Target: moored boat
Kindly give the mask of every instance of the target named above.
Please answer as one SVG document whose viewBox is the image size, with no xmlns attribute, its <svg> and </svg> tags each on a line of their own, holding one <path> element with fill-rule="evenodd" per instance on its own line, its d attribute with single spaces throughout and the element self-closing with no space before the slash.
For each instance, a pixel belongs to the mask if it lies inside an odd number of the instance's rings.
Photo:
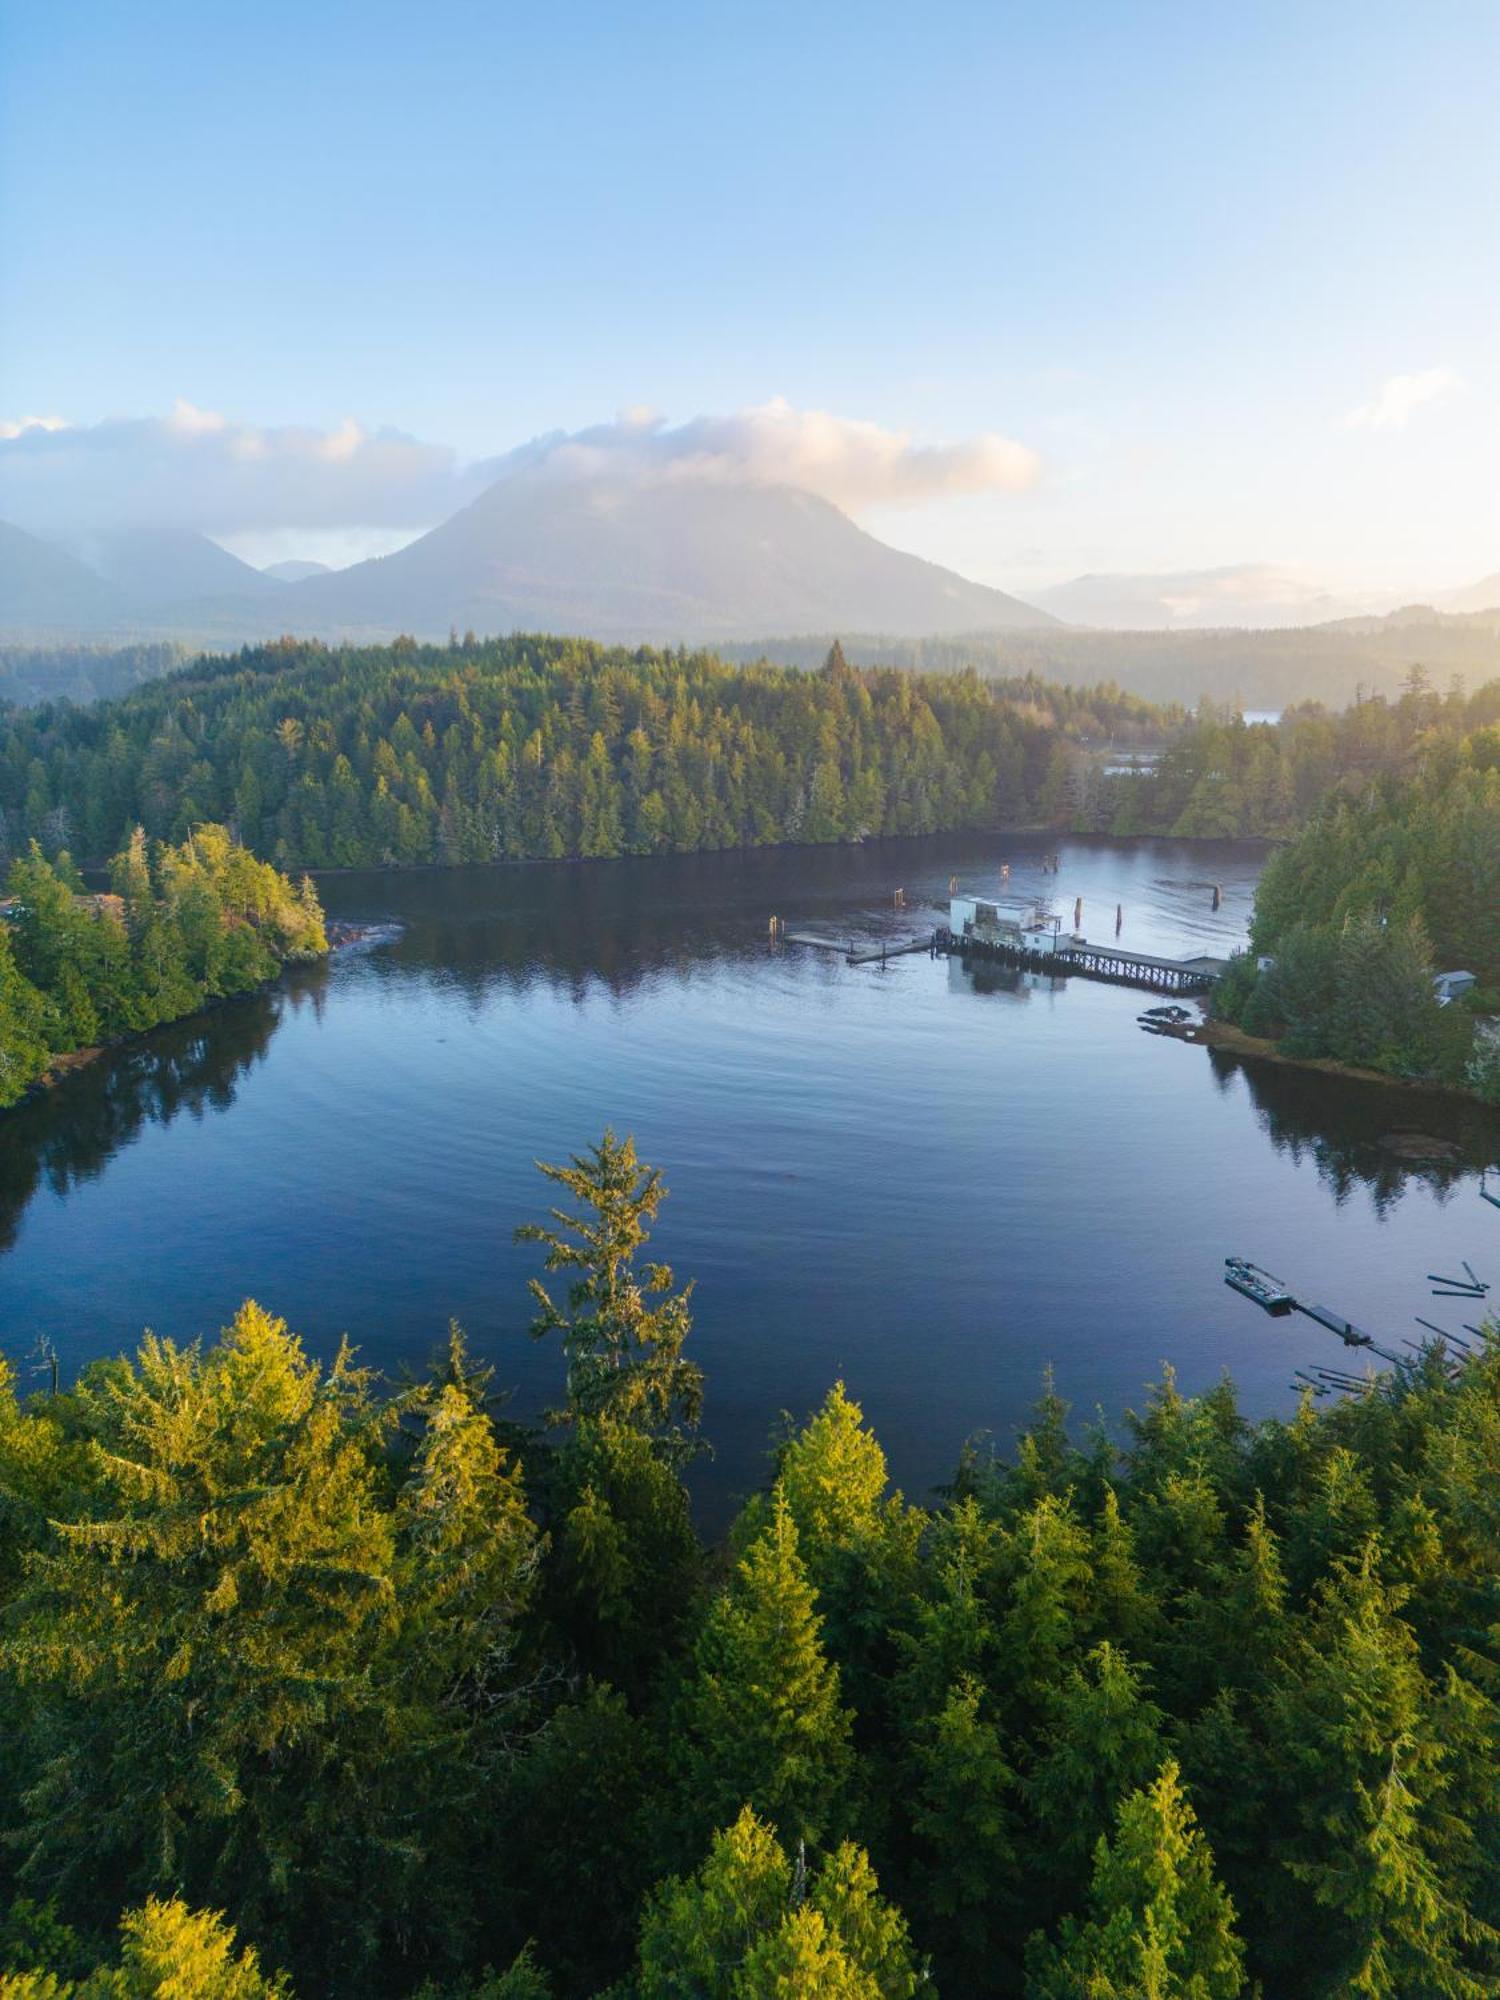
<svg viewBox="0 0 1500 2000">
<path fill-rule="evenodd" d="M 1246 1259 L 1228 1256 L 1225 1261 L 1225 1283 L 1256 1303 L 1273 1316 L 1280 1316 L 1292 1312 L 1296 1303 L 1283 1281 Z"/>
</svg>

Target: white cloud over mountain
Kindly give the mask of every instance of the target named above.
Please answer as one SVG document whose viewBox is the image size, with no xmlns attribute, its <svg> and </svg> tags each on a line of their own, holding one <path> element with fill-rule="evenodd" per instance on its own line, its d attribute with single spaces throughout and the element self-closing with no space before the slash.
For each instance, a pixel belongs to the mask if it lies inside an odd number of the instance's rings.
<svg viewBox="0 0 1500 2000">
<path fill-rule="evenodd" d="M 920 445 L 908 433 L 815 411 L 798 410 L 781 397 L 726 416 L 700 416 L 675 427 L 651 412 L 627 412 L 614 424 L 539 441 L 538 447 L 559 474 L 715 479 L 728 482 L 789 486 L 812 492 L 852 512 L 880 503 L 915 504 L 946 495 L 1024 491 L 1041 477 L 1039 454 L 1015 441 L 990 432 L 955 445 Z"/>
<path fill-rule="evenodd" d="M 332 430 L 249 425 L 179 400 L 169 415 L 72 426 L 53 418 L 0 425 L 0 516 L 37 531 L 70 532 L 127 525 L 184 527 L 223 537 L 285 530 L 415 529 L 440 521 L 502 476 L 622 483 L 692 480 L 801 487 L 852 511 L 883 503 L 917 504 L 943 495 L 1023 491 L 1040 477 L 1042 461 L 1025 444 L 991 433 L 948 445 L 918 443 L 907 433 L 818 411 L 801 411 L 780 398 L 724 416 L 699 416 L 675 427 L 651 412 L 628 411 L 611 424 L 541 437 L 500 458 L 465 464 L 454 450 L 388 429 L 369 432 L 349 418 Z"/>
<path fill-rule="evenodd" d="M 387 430 L 371 433 L 347 422 L 331 432 L 302 427 L 267 427 L 237 422 L 179 400 L 168 417 L 108 420 L 91 426 L 18 426 L 12 435 L 0 435 L 0 516 L 36 530 L 70 532 L 126 526 L 194 529 L 213 535 L 242 531 L 350 525 L 419 527 L 441 517 L 467 498 L 455 452 Z"/>
</svg>

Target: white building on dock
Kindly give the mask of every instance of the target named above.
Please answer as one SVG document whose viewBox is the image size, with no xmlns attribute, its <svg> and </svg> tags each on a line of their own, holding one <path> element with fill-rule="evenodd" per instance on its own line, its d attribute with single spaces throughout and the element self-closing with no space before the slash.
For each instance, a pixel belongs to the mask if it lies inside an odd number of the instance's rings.
<svg viewBox="0 0 1500 2000">
<path fill-rule="evenodd" d="M 1050 953 L 1058 950 L 1061 923 L 1039 902 L 1022 898 L 987 898 L 953 895 L 949 904 L 948 930 L 955 938 L 974 937 L 977 941 L 1008 946 L 1014 949 Z"/>
</svg>

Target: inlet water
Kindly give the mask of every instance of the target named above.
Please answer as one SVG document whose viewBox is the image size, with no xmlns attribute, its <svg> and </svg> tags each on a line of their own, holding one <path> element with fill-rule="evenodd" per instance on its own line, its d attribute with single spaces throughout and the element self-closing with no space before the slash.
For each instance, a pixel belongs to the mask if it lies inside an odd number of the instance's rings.
<svg viewBox="0 0 1500 2000">
<path fill-rule="evenodd" d="M 1336 1339 L 1304 1319 L 1269 1321 L 1220 1283 L 1224 1256 L 1244 1254 L 1396 1344 L 1433 1305 L 1424 1274 L 1468 1259 L 1500 1281 L 1500 1212 L 1477 1200 L 1478 1170 L 1500 1154 L 1497 1121 L 1463 1104 L 1230 1059 L 1141 1032 L 1136 1017 L 1153 996 L 1075 979 L 1061 984 L 912 955 L 880 968 L 769 940 L 769 919 L 860 941 L 930 930 L 949 891 L 1047 895 L 1068 921 L 1080 896 L 1086 932 L 1142 952 L 1225 953 L 1243 938 L 1262 851 L 1249 846 L 996 837 L 612 863 L 332 876 L 320 885 L 331 915 L 403 925 L 399 939 L 147 1039 L 0 1121 L 0 1345 L 24 1369 L 45 1334 L 65 1368 L 135 1344 L 144 1326 L 183 1339 L 215 1332 L 248 1295 L 284 1315 L 319 1355 L 345 1335 L 380 1370 L 422 1363 L 454 1316 L 527 1415 L 558 1397 L 560 1356 L 529 1338 L 526 1284 L 539 1258 L 511 1234 L 550 1198 L 532 1163 L 566 1157 L 613 1124 L 670 1184 L 653 1250 L 695 1281 L 693 1348 L 708 1377 L 705 1428 L 716 1452 L 697 1477 L 708 1523 L 763 1476 L 768 1433 L 780 1409 L 806 1413 L 840 1377 L 868 1409 L 904 1487 L 918 1498 L 949 1475 L 964 1438 L 988 1430 L 1003 1445 L 1035 1397 L 1046 1365 L 1080 1413 L 1118 1420 L 1169 1360 L 1188 1391 L 1233 1371 L 1250 1414 L 1291 1407 L 1294 1369 L 1351 1360 Z M 1413 1164 L 1389 1142 L 1414 1129 L 1448 1143 L 1447 1158 Z"/>
</svg>

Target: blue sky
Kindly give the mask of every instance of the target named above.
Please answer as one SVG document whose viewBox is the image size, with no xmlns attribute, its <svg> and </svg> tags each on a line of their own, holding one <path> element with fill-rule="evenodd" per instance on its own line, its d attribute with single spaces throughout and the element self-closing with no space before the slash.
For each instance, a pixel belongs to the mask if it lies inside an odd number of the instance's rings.
<svg viewBox="0 0 1500 2000">
<path fill-rule="evenodd" d="M 474 458 L 647 404 L 678 420 L 758 406 L 773 398 L 943 444 L 993 431 L 1038 453 L 1042 474 L 1027 490 L 936 492 L 913 504 L 875 495 L 859 512 L 889 538 L 1016 588 L 1083 571 L 1268 560 L 1396 581 L 1461 582 L 1500 565 L 1500 140 L 1500 5 L 1302 4 L 636 6 L 149 4 L 7 0 L 0 21 L 0 413 L 88 424 L 169 413 L 178 399 L 247 426 L 392 427 Z"/>
</svg>

